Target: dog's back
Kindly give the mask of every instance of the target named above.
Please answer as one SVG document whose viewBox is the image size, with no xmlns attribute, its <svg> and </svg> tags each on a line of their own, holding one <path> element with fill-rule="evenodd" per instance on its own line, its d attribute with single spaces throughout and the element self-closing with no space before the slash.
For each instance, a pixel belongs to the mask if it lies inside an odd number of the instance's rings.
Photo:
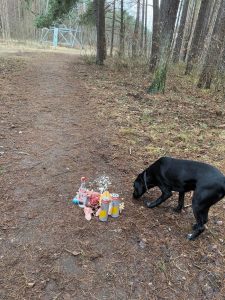
<svg viewBox="0 0 225 300">
<path fill-rule="evenodd" d="M 166 175 L 166 177 L 174 178 L 174 180 L 179 176 L 179 180 L 186 181 L 192 180 L 193 181 L 204 182 L 207 184 L 214 182 L 217 182 L 225 186 L 225 177 L 222 172 L 215 167 L 206 163 L 191 160 L 179 159 L 168 157 L 162 157 L 156 161 L 152 166 L 155 170 L 156 168 L 158 173 L 160 169 L 161 176 Z"/>
</svg>

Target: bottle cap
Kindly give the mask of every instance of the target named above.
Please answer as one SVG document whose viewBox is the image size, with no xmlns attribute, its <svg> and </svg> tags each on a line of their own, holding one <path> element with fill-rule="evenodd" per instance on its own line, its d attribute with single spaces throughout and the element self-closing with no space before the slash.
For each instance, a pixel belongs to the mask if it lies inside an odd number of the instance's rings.
<svg viewBox="0 0 225 300">
<path fill-rule="evenodd" d="M 101 202 L 102 201 L 104 203 L 109 203 L 111 201 L 107 198 L 102 198 Z"/>
<path fill-rule="evenodd" d="M 112 201 L 119 200 L 120 200 L 119 195 L 119 194 L 112 193 L 111 195 L 112 199 Z"/>
</svg>

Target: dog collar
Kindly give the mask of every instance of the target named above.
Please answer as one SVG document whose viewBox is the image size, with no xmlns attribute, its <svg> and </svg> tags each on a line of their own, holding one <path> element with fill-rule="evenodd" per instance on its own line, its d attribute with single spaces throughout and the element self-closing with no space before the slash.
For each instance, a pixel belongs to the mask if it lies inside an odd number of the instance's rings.
<svg viewBox="0 0 225 300">
<path fill-rule="evenodd" d="M 149 193 L 147 185 L 147 179 L 146 170 L 144 173 L 143 179 L 144 177 L 144 183 L 146 188 L 146 192 Z"/>
</svg>

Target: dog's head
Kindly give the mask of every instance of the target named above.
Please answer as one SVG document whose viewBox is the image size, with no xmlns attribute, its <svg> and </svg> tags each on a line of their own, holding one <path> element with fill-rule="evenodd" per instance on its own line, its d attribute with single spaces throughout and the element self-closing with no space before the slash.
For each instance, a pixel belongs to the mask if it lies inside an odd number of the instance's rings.
<svg viewBox="0 0 225 300">
<path fill-rule="evenodd" d="M 140 174 L 139 174 L 135 180 L 133 185 L 134 189 L 133 193 L 133 197 L 136 199 L 140 198 L 147 190 L 155 186 L 155 183 L 154 185 L 153 181 L 147 173 L 146 171 L 145 171 Z"/>
</svg>

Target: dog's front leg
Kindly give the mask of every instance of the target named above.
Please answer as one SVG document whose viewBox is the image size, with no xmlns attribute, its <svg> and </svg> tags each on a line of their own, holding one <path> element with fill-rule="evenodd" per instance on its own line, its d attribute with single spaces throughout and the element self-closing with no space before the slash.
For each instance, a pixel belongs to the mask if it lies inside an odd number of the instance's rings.
<svg viewBox="0 0 225 300">
<path fill-rule="evenodd" d="M 184 199 L 185 193 L 183 192 L 179 192 L 178 206 L 175 208 L 174 207 L 174 211 L 178 213 L 181 212 L 182 208 L 183 210 L 184 204 Z"/>
<path fill-rule="evenodd" d="M 172 192 L 164 188 L 163 190 L 161 187 L 162 194 L 158 199 L 152 202 L 150 201 L 145 201 L 146 206 L 149 208 L 153 208 L 159 205 L 165 201 L 172 196 Z"/>
</svg>

